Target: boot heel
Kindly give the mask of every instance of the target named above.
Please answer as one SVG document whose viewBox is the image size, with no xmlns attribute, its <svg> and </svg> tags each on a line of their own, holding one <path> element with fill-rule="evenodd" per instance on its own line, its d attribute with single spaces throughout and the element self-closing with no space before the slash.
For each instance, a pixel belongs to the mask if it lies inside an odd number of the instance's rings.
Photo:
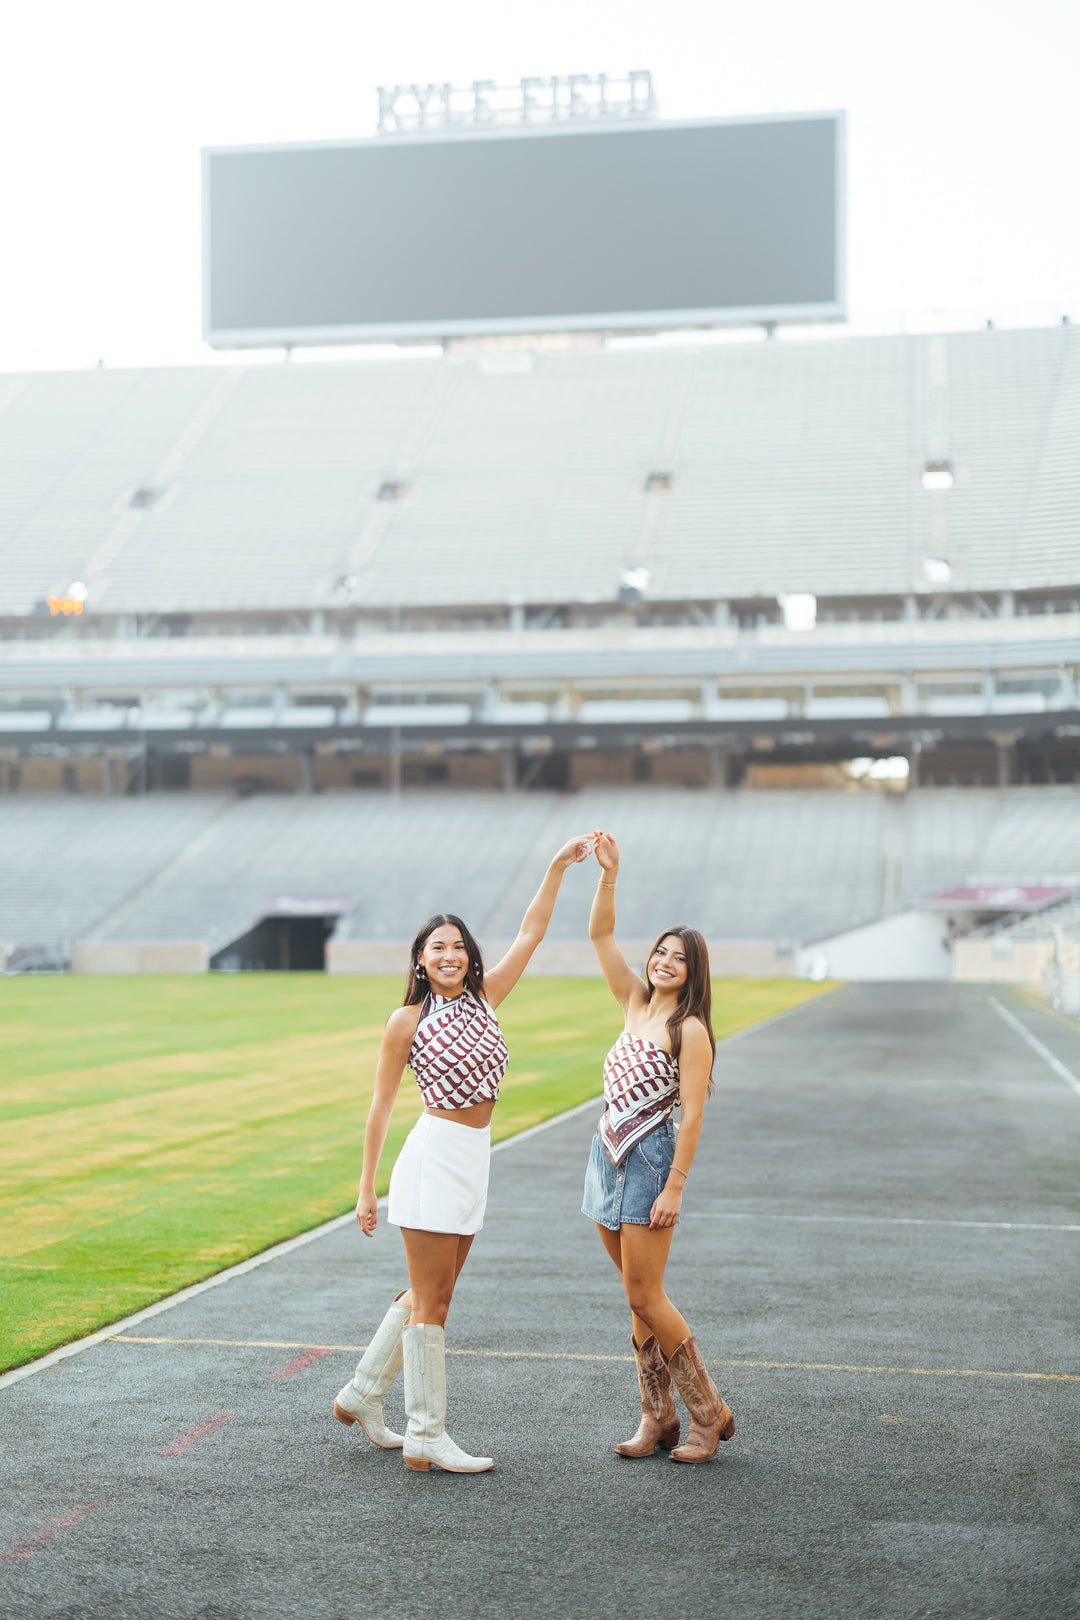
<svg viewBox="0 0 1080 1620">
<path fill-rule="evenodd" d="M 404 1460 L 407 1468 L 414 1471 L 430 1471 L 430 1461 L 426 1459 L 416 1459 L 406 1456 Z"/>
<path fill-rule="evenodd" d="M 735 1422 L 733 1414 L 722 1429 L 719 1436 L 720 1441 L 727 1441 L 733 1436 L 735 1428 Z"/>
<path fill-rule="evenodd" d="M 679 1444 L 680 1436 L 680 1427 L 676 1426 L 673 1430 L 669 1431 L 660 1437 L 658 1444 L 661 1449 L 669 1452 Z"/>
<path fill-rule="evenodd" d="M 353 1425 L 357 1420 L 354 1414 L 349 1412 L 335 1401 L 333 1410 L 333 1414 L 336 1419 L 347 1426 Z"/>
</svg>

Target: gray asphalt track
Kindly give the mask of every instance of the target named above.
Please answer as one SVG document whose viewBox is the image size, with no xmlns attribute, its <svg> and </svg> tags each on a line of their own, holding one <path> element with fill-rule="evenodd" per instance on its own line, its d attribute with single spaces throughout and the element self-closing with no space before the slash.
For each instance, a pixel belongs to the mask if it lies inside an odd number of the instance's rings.
<svg viewBox="0 0 1080 1620">
<path fill-rule="evenodd" d="M 399 1233 L 383 1225 L 372 1243 L 344 1228 L 231 1281 L 5 1390 L 0 1398 L 0 1613 L 7 1617 L 205 1617 L 574 1617 L 619 1620 L 645 1616 L 1066 1618 L 1080 1615 L 1080 1355 L 1077 1343 L 1080 1097 L 1000 1020 L 981 987 L 855 985 L 725 1047 L 669 1270 L 669 1291 L 689 1317 L 737 1420 L 736 1436 L 707 1467 L 617 1460 L 610 1448 L 635 1425 L 636 1391 L 618 1279 L 578 1207 L 592 1112 L 535 1135 L 495 1157 L 488 1219 L 460 1283 L 450 1323 L 451 1431 L 465 1447 L 494 1453 L 497 1469 L 480 1477 L 416 1474 L 330 1419 L 330 1402 L 356 1357 L 338 1350 L 275 1379 L 311 1345 L 362 1343 L 405 1278 Z M 1008 1004 L 1074 1074 L 1080 1074 L 1080 1036 L 1015 1000 Z M 400 1384 L 387 1409 L 401 1420 Z"/>
</svg>

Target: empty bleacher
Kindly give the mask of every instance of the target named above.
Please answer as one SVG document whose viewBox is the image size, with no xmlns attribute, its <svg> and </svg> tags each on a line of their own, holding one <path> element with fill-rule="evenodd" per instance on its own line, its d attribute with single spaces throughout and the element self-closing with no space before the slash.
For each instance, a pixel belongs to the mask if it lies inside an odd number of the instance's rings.
<svg viewBox="0 0 1080 1620">
<path fill-rule="evenodd" d="M 120 800 L 45 797 L 0 802 L 0 938 L 8 947 L 47 942 L 200 941 L 217 952 L 291 897 L 343 909 L 340 940 L 404 941 L 433 909 L 459 911 L 487 942 L 511 937 L 553 851 L 570 835 L 603 826 L 619 838 L 625 858 L 618 899 L 620 933 L 641 941 L 672 920 L 691 922 L 714 939 L 806 942 L 870 921 L 901 901 L 913 905 L 935 890 L 969 881 L 1066 877 L 1080 870 L 1080 793 L 1073 789 L 930 790 L 898 799 L 871 792 L 699 793 L 663 789 L 599 788 L 568 794 L 419 790 L 402 794 L 230 797 L 189 793 Z M 570 873 L 550 930 L 552 941 L 583 939 L 592 889 L 588 874 Z M 900 881 L 890 888 L 895 862 L 901 862 Z"/>
<path fill-rule="evenodd" d="M 935 790 L 910 795 L 905 804 L 902 894 L 908 905 L 955 884 L 1010 881 L 1073 880 L 1080 884 L 1080 794 L 1070 787 L 1047 787 L 1031 789 L 1013 789 L 1006 793 Z"/>
<path fill-rule="evenodd" d="M 74 943 L 159 874 L 185 849 L 190 850 L 232 801 L 224 795 L 206 794 L 123 800 L 37 796 L 4 800 L 0 809 L 0 948 L 43 946 L 58 960 L 69 959 Z"/>
<path fill-rule="evenodd" d="M 840 595 L 910 592 L 931 544 L 930 499 L 920 480 L 929 455 L 945 454 L 956 472 L 947 515 L 955 587 L 971 591 L 1076 585 L 1080 572 L 1074 513 L 1080 503 L 1080 333 L 1066 329 L 703 347 L 544 352 L 504 367 L 481 355 L 358 363 L 36 375 L 1 380 L 0 455 L 11 473 L 0 490 L 0 614 L 28 613 L 46 595 L 85 581 L 94 609 L 109 613 L 316 607 L 349 599 L 369 605 L 612 601 L 625 567 L 648 567 L 650 599 L 735 599 L 795 591 Z M 670 488 L 649 494 L 645 481 L 655 471 L 670 475 Z"/>
</svg>

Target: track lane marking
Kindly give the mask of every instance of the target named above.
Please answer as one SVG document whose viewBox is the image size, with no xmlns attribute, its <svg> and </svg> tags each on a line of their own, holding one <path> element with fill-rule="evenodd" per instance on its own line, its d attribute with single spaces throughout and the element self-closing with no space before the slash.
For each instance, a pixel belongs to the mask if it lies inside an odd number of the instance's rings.
<svg viewBox="0 0 1080 1620">
<path fill-rule="evenodd" d="M 1076 1095 L 1080 1096 L 1080 1081 L 1021 1021 L 995 997 L 991 995 L 988 999 L 991 1005 L 997 1013 L 1055 1073 L 1069 1085 Z"/>
<path fill-rule="evenodd" d="M 1010 1222 L 1002 1221 L 861 1215 L 815 1214 L 778 1214 L 763 1212 L 691 1211 L 683 1213 L 682 1219 L 757 1220 L 802 1222 L 861 1223 L 943 1227 L 982 1228 L 1000 1230 L 1080 1232 L 1080 1224 Z"/>
<path fill-rule="evenodd" d="M 326 1355 L 331 1353 L 329 1348 L 312 1346 L 282 1367 L 266 1376 L 271 1380 L 286 1380 L 295 1376 L 320 1360 Z"/>
<path fill-rule="evenodd" d="M 97 1509 L 106 1505 L 103 1499 L 75 1505 L 7 1552 L 0 1554 L 0 1561 L 19 1561 L 32 1557 L 40 1550 L 56 1541 L 63 1530 L 76 1523 Z"/>
<path fill-rule="evenodd" d="M 164 1457 L 183 1455 L 201 1440 L 221 1428 L 235 1413 L 230 1411 L 223 1411 L 214 1414 L 177 1437 L 166 1446 L 157 1451 L 156 1455 Z"/>
<path fill-rule="evenodd" d="M 61 1361 L 108 1340 L 125 1330 L 249 1272 L 337 1230 L 350 1226 L 355 1220 L 355 1211 L 349 1210 L 161 1299 L 139 1310 L 0 1374 L 0 1389 L 52 1367 Z M 492 1144 L 491 1154 L 507 1150 L 529 1138 L 558 1126 L 603 1103 L 601 1093 L 567 1110 Z M 718 1039 L 718 1048 L 754 1034 L 801 1012 L 838 993 L 845 986 L 840 982 L 823 993 Z M 388 1198 L 384 1194 L 378 1201 L 379 1210 L 386 1210 Z"/>
<path fill-rule="evenodd" d="M 1021 1379 L 1036 1381 L 1060 1381 L 1080 1383 L 1080 1374 L 1066 1374 L 1037 1371 L 1009 1371 L 819 1363 L 749 1359 L 710 1359 L 709 1365 L 721 1367 L 754 1367 L 772 1369 L 904 1374 L 918 1376 L 932 1376 Z M 105 1342 L 123 1344 L 231 1346 L 250 1348 L 284 1348 L 316 1350 L 324 1353 L 339 1352 L 360 1353 L 369 1347 L 362 1344 L 307 1345 L 297 1342 L 188 1338 L 145 1337 L 124 1334 L 107 1336 Z M 633 1363 L 632 1356 L 554 1351 L 448 1349 L 445 1354 L 481 1358 L 569 1360 L 591 1362 Z"/>
</svg>

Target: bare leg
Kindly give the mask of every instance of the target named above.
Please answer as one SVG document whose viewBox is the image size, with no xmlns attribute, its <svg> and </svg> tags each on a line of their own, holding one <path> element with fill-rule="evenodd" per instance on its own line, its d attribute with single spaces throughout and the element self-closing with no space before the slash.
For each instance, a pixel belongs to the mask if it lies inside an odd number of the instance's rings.
<svg viewBox="0 0 1080 1620">
<path fill-rule="evenodd" d="M 674 1228 L 652 1229 L 644 1226 L 623 1224 L 620 1231 L 621 1274 L 629 1305 L 633 1314 L 635 1342 L 640 1346 L 651 1333 L 655 1336 L 665 1357 L 670 1357 L 679 1345 L 692 1334 L 689 1326 L 664 1292 L 663 1278 Z"/>
<path fill-rule="evenodd" d="M 597 1223 L 597 1231 L 606 1250 L 621 1275 L 622 1271 L 622 1265 L 620 1233 L 612 1230 Z"/>
<path fill-rule="evenodd" d="M 474 1237 L 402 1228 L 411 1285 L 407 1297 L 410 1307 L 410 1326 L 422 1323 L 444 1327 L 455 1285 L 473 1241 Z"/>
<path fill-rule="evenodd" d="M 473 1241 L 473 1235 L 467 1236 L 458 1235 L 458 1244 L 455 1275 L 454 1279 L 455 1285 L 465 1262 Z M 398 1298 L 398 1302 L 405 1309 L 411 1312 L 413 1304 L 411 1288 L 403 1292 Z"/>
<path fill-rule="evenodd" d="M 620 1273 L 632 1312 L 632 1332 L 635 1345 L 640 1348 L 654 1334 L 666 1356 L 690 1333 L 689 1326 L 667 1299 L 663 1289 L 663 1274 L 674 1229 L 653 1229 L 624 1224 L 617 1233 L 598 1224 L 597 1228 L 604 1246 Z M 681 1328 L 678 1338 L 670 1336 Z"/>
<path fill-rule="evenodd" d="M 597 1223 L 597 1229 L 605 1248 L 622 1277 L 622 1250 L 620 1234 Z M 634 1344 L 640 1348 L 652 1332 L 651 1326 L 640 1317 L 632 1312 L 632 1333 Z"/>
</svg>

